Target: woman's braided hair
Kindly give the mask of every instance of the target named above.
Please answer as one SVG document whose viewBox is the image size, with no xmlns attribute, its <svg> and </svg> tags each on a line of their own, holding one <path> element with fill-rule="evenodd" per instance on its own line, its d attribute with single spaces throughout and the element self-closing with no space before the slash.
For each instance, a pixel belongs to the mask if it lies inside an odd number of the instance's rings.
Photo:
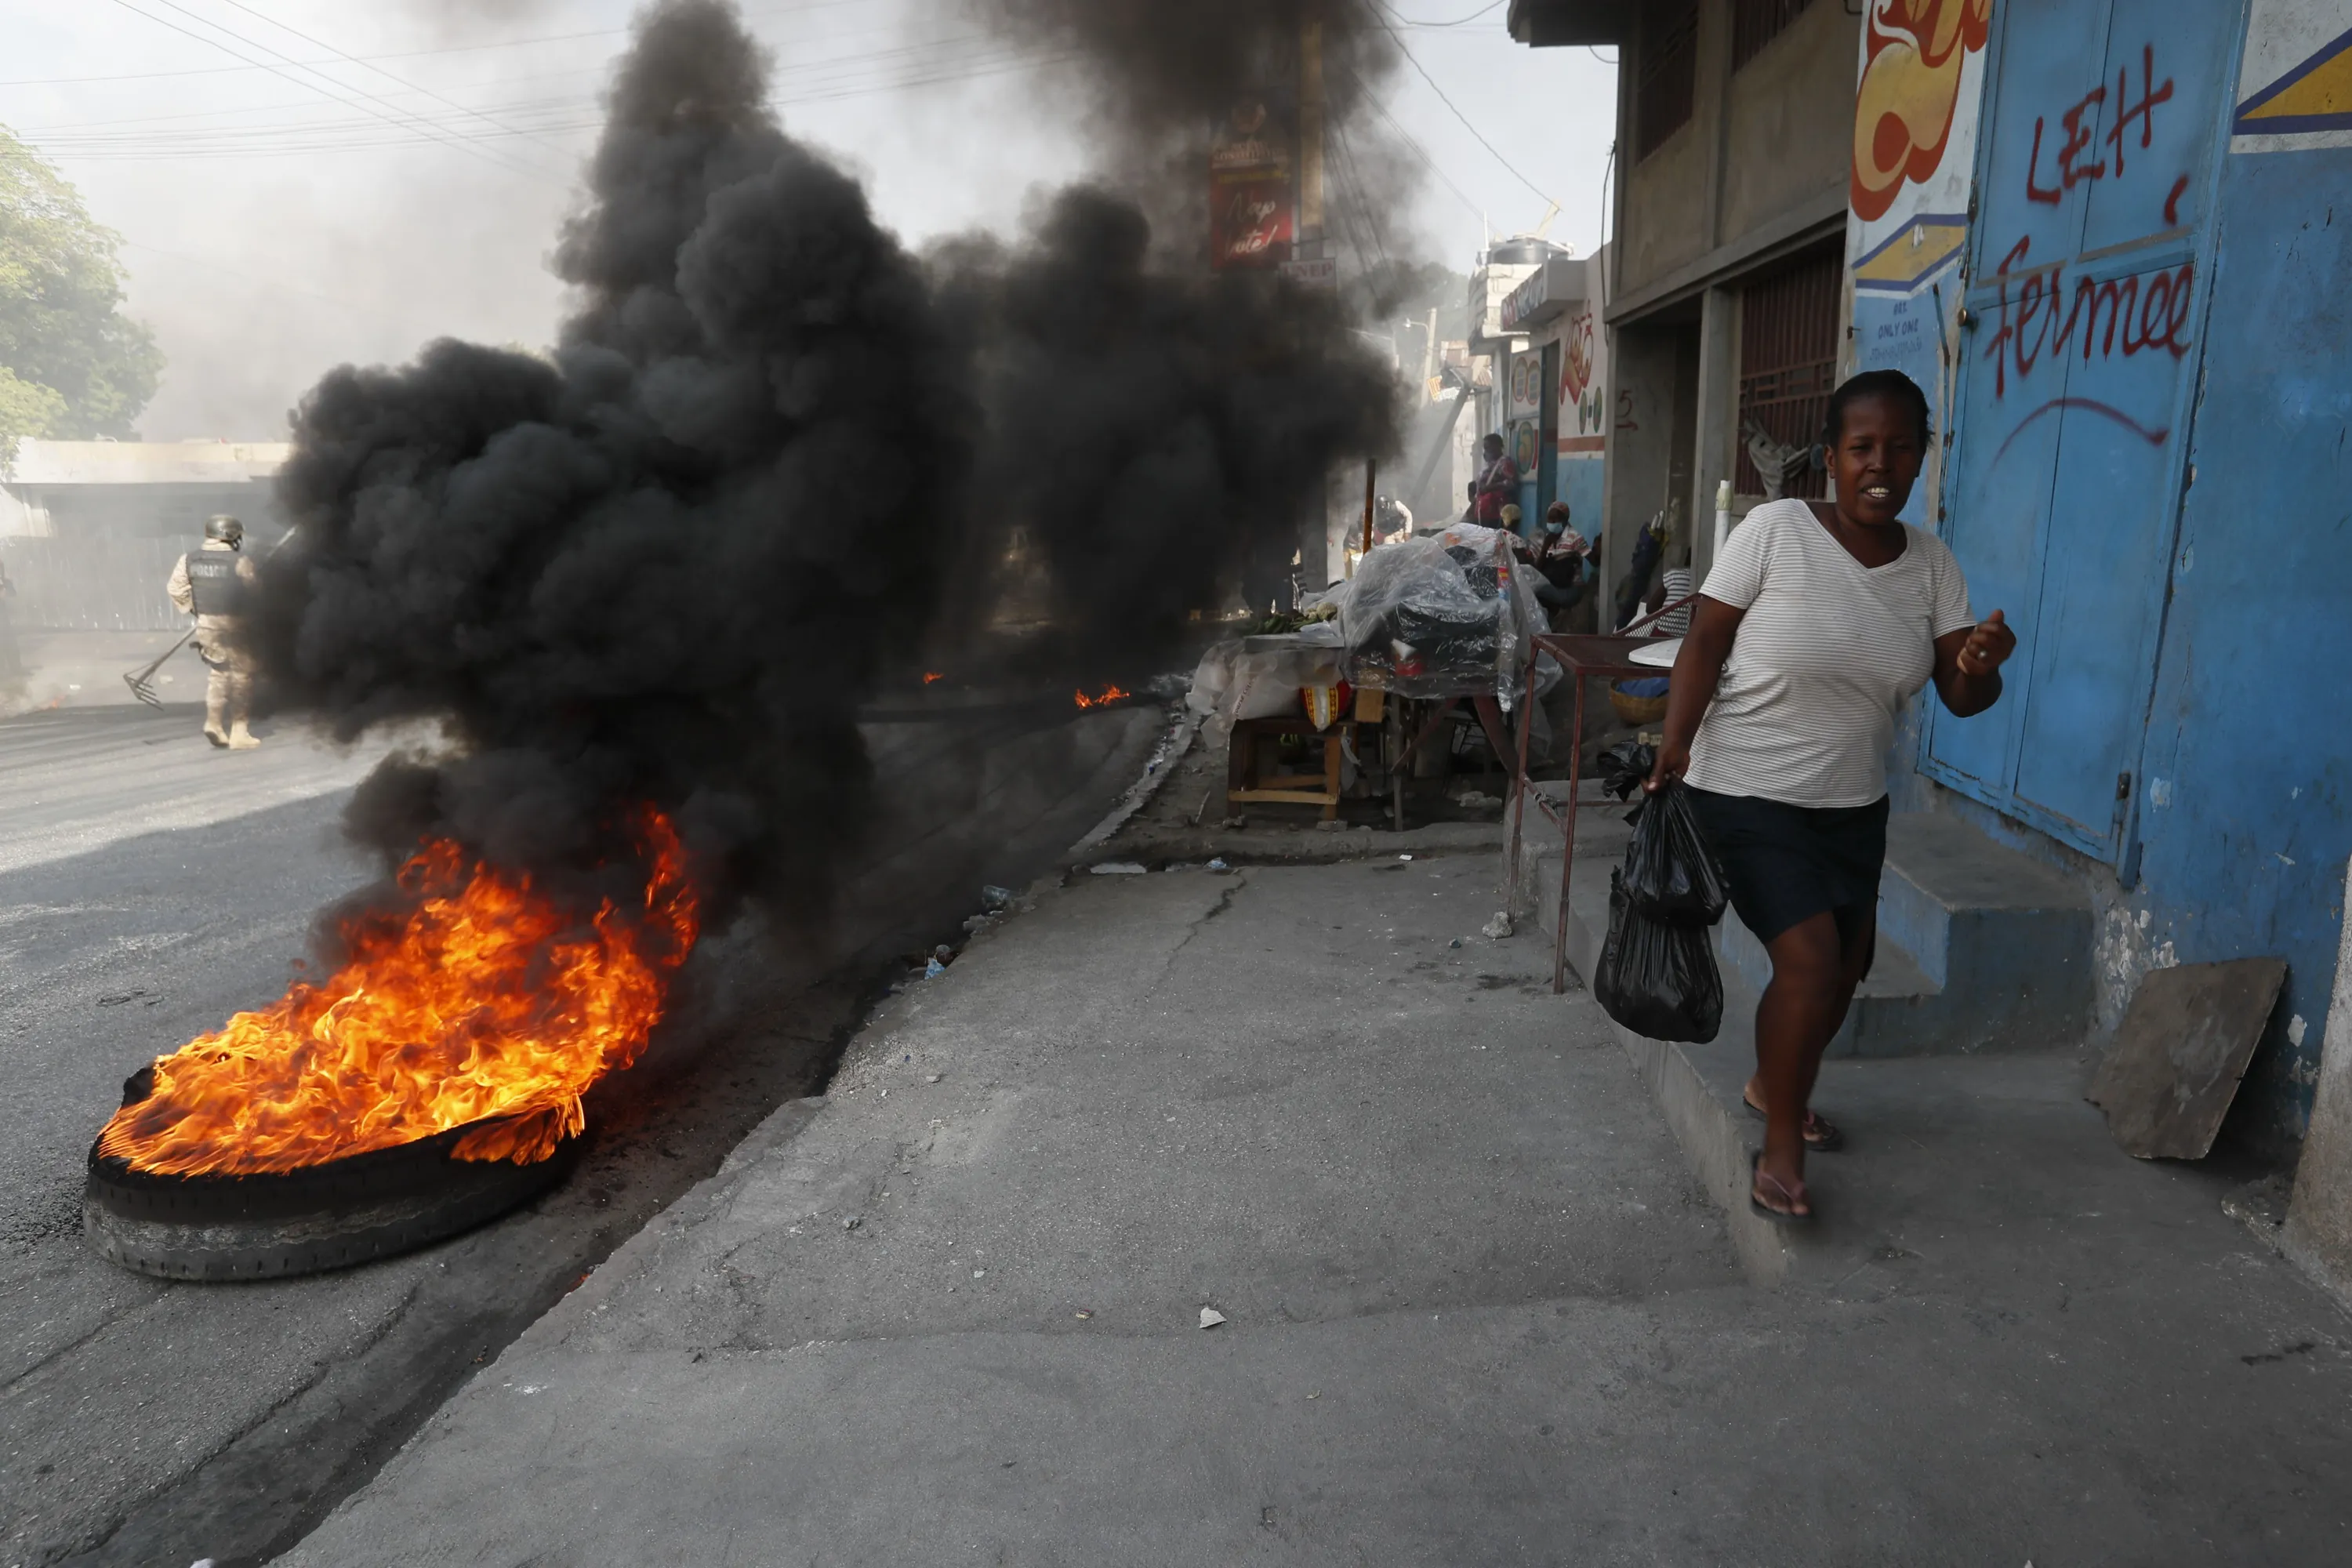
<svg viewBox="0 0 2352 1568">
<path fill-rule="evenodd" d="M 1842 438 L 1843 415 L 1848 405 L 1855 402 L 1882 397 L 1899 404 L 1906 403 L 1915 410 L 1922 452 L 1932 444 L 1933 433 L 1929 405 L 1926 393 L 1907 374 L 1894 369 L 1878 369 L 1860 373 L 1840 384 L 1831 395 L 1826 410 L 1821 439 L 1826 448 L 1834 449 Z"/>
</svg>

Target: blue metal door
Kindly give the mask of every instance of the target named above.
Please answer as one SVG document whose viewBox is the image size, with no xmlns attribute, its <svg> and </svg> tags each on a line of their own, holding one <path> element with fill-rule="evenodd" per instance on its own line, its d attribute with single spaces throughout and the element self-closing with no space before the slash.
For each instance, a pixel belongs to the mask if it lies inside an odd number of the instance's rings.
<svg viewBox="0 0 2352 1568">
<path fill-rule="evenodd" d="M 2003 703 L 1974 721 L 1933 714 L 1922 767 L 1932 776 L 2104 858 L 2123 858 L 2179 504 L 2202 308 L 2203 235 L 2242 6 L 2159 0 L 2042 0 L 1997 9 L 1983 114 L 1963 347 L 1947 490 L 1946 533 L 1968 574 L 1977 612 L 2002 608 L 2021 638 Z"/>
</svg>

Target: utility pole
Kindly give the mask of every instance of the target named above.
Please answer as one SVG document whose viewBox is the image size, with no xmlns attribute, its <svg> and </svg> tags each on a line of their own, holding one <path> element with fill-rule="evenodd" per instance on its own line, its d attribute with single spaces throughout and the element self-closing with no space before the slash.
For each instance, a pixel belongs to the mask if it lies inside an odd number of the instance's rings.
<svg viewBox="0 0 2352 1568">
<path fill-rule="evenodd" d="M 1298 65 L 1298 165 L 1297 234 L 1292 256 L 1300 261 L 1320 261 L 1326 258 L 1325 167 L 1326 108 L 1323 25 L 1319 17 L 1319 0 L 1301 0 Z M 1328 584 L 1334 505 L 1328 475 L 1323 506 L 1301 528 L 1298 582 L 1303 592 L 1319 592 Z"/>
<path fill-rule="evenodd" d="M 1297 257 L 1302 259 L 1320 259 L 1326 252 L 1325 171 L 1326 112 L 1323 26 L 1312 0 L 1302 10 L 1299 62 L 1299 173 Z"/>
</svg>

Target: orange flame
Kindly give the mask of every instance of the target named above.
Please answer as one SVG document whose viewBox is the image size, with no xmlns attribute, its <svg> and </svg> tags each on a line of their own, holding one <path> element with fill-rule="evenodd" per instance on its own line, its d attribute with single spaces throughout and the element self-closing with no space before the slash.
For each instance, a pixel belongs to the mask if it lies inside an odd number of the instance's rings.
<svg viewBox="0 0 2352 1568">
<path fill-rule="evenodd" d="M 118 1111 L 101 1132 L 99 1152 L 145 1172 L 174 1174 L 278 1173 L 414 1142 L 481 1121 L 453 1151 L 461 1159 L 536 1163 L 585 1126 L 582 1098 L 597 1079 L 635 1061 L 663 1011 L 669 980 L 698 932 L 698 899 L 686 878 L 683 851 L 668 820 L 648 810 L 640 827 L 653 867 L 641 910 L 605 903 L 584 923 L 532 886 L 530 879 L 468 861 L 455 843 L 433 841 L 403 866 L 397 883 L 416 900 L 404 915 L 346 921 L 350 960 L 324 984 L 295 983 L 277 1004 L 241 1015 L 155 1063 L 152 1094 Z"/>
<path fill-rule="evenodd" d="M 1131 694 L 1115 685 L 1107 685 L 1098 694 L 1089 698 L 1082 689 L 1076 692 L 1074 698 L 1076 707 L 1083 710 L 1128 699 Z"/>
<path fill-rule="evenodd" d="M 944 672 L 926 672 L 922 677 L 923 684 L 928 687 L 944 679 Z"/>
</svg>

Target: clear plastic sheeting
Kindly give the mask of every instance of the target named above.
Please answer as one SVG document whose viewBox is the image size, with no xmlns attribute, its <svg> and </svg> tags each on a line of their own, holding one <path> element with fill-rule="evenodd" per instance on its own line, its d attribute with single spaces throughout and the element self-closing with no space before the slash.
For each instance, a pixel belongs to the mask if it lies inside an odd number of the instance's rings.
<svg viewBox="0 0 2352 1568">
<path fill-rule="evenodd" d="M 1336 596 L 1348 678 L 1352 683 L 1417 699 L 1493 694 L 1507 709 L 1517 701 L 1533 648 L 1532 634 L 1547 625 L 1534 594 L 1532 574 L 1514 559 L 1510 533 L 1471 524 L 1459 524 L 1432 534 L 1381 545 L 1361 558 L 1355 575 Z"/>
<path fill-rule="evenodd" d="M 1218 642 L 1203 654 L 1186 700 L 1193 712 L 1228 723 L 1237 720 L 1281 717 L 1301 712 L 1303 688 L 1335 686 L 1341 678 L 1342 655 L 1338 626 L 1321 622 L 1295 634 L 1248 637 Z"/>
</svg>

